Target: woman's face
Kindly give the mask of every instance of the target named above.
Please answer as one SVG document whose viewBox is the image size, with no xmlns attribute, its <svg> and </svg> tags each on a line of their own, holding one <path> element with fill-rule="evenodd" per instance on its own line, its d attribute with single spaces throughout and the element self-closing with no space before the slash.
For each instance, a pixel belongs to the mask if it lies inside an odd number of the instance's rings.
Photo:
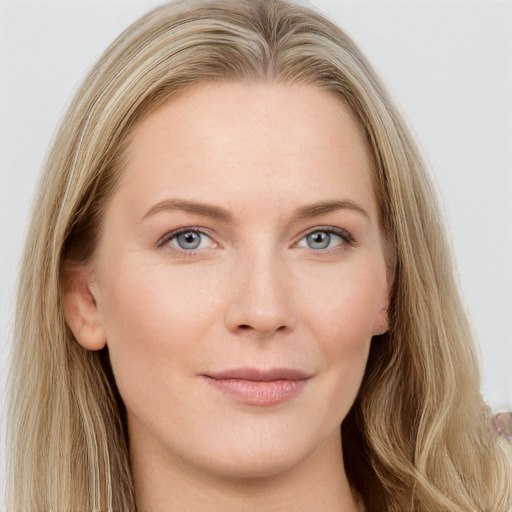
<svg viewBox="0 0 512 512">
<path fill-rule="evenodd" d="M 95 335 L 76 335 L 88 349 L 107 344 L 117 385 L 126 406 L 132 452 L 152 457 L 156 465 L 165 464 L 227 476 L 253 476 L 272 475 L 295 467 L 309 457 L 339 445 L 339 427 L 358 393 L 372 337 L 387 328 L 388 282 L 375 198 L 372 190 L 371 165 L 364 139 L 344 105 L 331 94 L 311 86 L 227 83 L 197 87 L 171 100 L 150 114 L 136 129 L 129 144 L 124 174 L 106 212 L 87 287 L 93 298 Z"/>
</svg>

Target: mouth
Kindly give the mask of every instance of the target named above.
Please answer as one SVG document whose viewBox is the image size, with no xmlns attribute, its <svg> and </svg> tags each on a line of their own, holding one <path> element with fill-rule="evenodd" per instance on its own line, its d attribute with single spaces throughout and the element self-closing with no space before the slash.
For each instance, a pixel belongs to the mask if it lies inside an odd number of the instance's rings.
<svg viewBox="0 0 512 512">
<path fill-rule="evenodd" d="M 287 368 L 277 368 L 266 370 L 254 368 L 239 368 L 200 375 L 206 382 L 229 398 L 241 404 L 263 407 L 269 407 L 290 400 L 300 394 L 308 381 L 313 376 L 300 370 Z"/>
</svg>

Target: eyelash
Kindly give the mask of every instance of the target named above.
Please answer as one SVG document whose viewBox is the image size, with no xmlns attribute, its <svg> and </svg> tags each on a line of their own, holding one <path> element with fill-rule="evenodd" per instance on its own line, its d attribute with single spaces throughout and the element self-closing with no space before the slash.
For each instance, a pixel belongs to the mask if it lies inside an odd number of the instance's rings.
<svg viewBox="0 0 512 512">
<path fill-rule="evenodd" d="M 304 239 L 308 236 L 314 233 L 321 232 L 326 234 L 339 236 L 343 241 L 343 245 L 347 244 L 351 246 L 355 246 L 356 244 L 354 239 L 349 232 L 344 229 L 338 227 L 330 226 L 315 226 L 315 227 L 307 231 L 303 234 L 299 240 L 299 242 Z M 330 249 L 315 249 L 309 248 L 313 251 L 324 254 L 328 253 L 332 253 L 340 250 L 340 248 Z"/>
<path fill-rule="evenodd" d="M 319 254 L 329 254 L 337 252 L 346 244 L 351 246 L 355 246 L 356 242 L 349 232 L 341 228 L 330 226 L 315 226 L 303 234 L 298 241 L 293 244 L 293 247 L 298 247 L 298 243 L 313 233 L 321 232 L 326 234 L 339 236 L 343 241 L 342 247 L 337 247 L 333 249 L 317 249 L 309 248 L 312 252 Z M 193 227 L 187 227 L 185 228 L 180 228 L 167 233 L 159 239 L 156 245 L 159 249 L 163 247 L 181 234 L 190 233 L 194 233 L 205 236 L 211 239 L 218 248 L 220 245 L 214 241 L 210 234 L 201 228 Z M 193 250 L 195 249 L 188 250 L 172 247 L 172 249 L 186 256 L 195 256 L 200 251 L 205 249 Z"/>
<path fill-rule="evenodd" d="M 162 237 L 161 237 L 157 243 L 158 249 L 163 247 L 181 234 L 190 233 L 194 233 L 198 234 L 203 235 L 209 238 L 213 241 L 213 239 L 206 231 L 199 228 L 193 227 L 188 227 L 184 228 L 180 228 L 167 233 Z M 186 256 L 193 256 L 197 254 L 198 250 L 188 250 L 171 247 L 174 250 Z M 214 242 L 216 246 L 220 245 Z"/>
</svg>

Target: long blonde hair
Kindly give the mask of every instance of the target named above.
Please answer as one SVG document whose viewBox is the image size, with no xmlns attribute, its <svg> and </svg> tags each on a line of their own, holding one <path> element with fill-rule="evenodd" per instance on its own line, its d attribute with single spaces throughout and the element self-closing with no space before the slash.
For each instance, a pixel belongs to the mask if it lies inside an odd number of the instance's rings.
<svg viewBox="0 0 512 512">
<path fill-rule="evenodd" d="M 61 124 L 42 176 L 25 249 L 18 295 L 11 372 L 8 424 L 9 474 L 8 511 L 136 511 L 130 468 L 124 409 L 110 367 L 107 349 L 94 353 L 79 346 L 65 322 L 61 304 L 62 269 L 66 261 L 84 262 L 93 256 L 101 219 L 123 167 L 124 150 L 135 123 L 170 97 L 200 82 L 226 80 L 311 84 L 335 92 L 351 109 L 367 137 L 374 162 L 374 185 L 394 279 L 389 332 L 373 339 L 366 373 L 356 402 L 341 426 L 346 473 L 370 511 L 506 511 L 512 506 L 510 447 L 489 429 L 490 413 L 479 392 L 479 373 L 474 343 L 458 294 L 451 257 L 432 186 L 408 130 L 372 69 L 353 42 L 334 24 L 309 8 L 279 0 L 188 0 L 156 8 L 132 25 L 110 46 L 83 82 Z"/>
</svg>

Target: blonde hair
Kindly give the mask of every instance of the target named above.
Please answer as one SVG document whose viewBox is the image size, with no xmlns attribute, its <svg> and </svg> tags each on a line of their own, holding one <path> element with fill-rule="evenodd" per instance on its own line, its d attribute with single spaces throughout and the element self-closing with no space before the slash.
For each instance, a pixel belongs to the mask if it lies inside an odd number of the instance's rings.
<svg viewBox="0 0 512 512">
<path fill-rule="evenodd" d="M 279 0 L 189 0 L 156 8 L 132 25 L 110 46 L 86 78 L 64 118 L 45 166 L 26 244 L 19 288 L 11 373 L 8 425 L 9 475 L 8 511 L 135 511 L 136 506 L 129 464 L 124 408 L 110 368 L 107 349 L 99 352 L 86 351 L 75 340 L 65 322 L 61 302 L 62 270 L 66 261 L 84 262 L 92 257 L 103 213 L 123 167 L 123 154 L 132 129 L 142 117 L 173 95 L 199 83 L 227 80 L 310 84 L 336 93 L 351 109 L 367 138 L 374 162 L 374 185 L 394 279 L 389 332 L 373 340 L 366 372 L 357 400 L 341 427 L 347 477 L 371 511 L 505 511 L 512 505 L 510 447 L 489 429 L 490 413 L 479 392 L 479 373 L 474 343 L 458 294 L 450 253 L 430 180 L 405 125 L 373 71 L 354 43 L 334 24 L 309 8 Z"/>
</svg>

